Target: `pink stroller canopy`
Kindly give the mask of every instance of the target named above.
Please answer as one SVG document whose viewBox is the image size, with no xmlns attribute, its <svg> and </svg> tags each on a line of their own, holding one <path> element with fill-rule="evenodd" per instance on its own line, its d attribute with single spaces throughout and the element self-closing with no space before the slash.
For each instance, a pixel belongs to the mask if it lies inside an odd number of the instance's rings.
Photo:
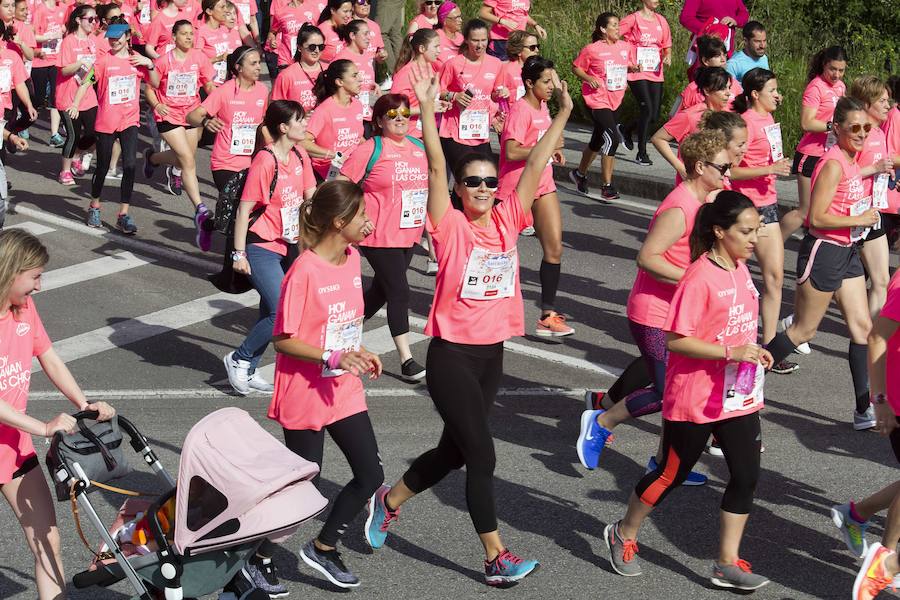
<svg viewBox="0 0 900 600">
<path fill-rule="evenodd" d="M 328 502 L 310 481 L 318 472 L 317 465 L 299 457 L 268 433 L 243 410 L 230 406 L 214 412 L 197 423 L 188 434 L 182 450 L 179 472 L 174 543 L 177 551 L 183 555 L 223 548 L 263 538 L 282 539 L 293 533 L 301 523 L 321 512 Z"/>
</svg>

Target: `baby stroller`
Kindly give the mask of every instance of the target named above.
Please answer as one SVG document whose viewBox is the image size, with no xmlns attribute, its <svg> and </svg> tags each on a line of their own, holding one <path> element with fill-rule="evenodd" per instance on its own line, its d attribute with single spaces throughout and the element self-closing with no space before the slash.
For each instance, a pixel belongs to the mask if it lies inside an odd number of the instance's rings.
<svg viewBox="0 0 900 600">
<path fill-rule="evenodd" d="M 268 598 L 239 575 L 264 539 L 284 540 L 325 508 L 327 501 L 311 483 L 319 468 L 288 450 L 240 408 L 223 408 L 203 418 L 189 431 L 181 453 L 178 486 L 166 472 L 144 435 L 128 420 L 119 416 L 112 422 L 85 424 L 98 415 L 90 410 L 75 414 L 80 430 L 68 436 L 55 434 L 45 459 L 60 500 L 69 500 L 97 529 L 103 543 L 90 567 L 72 578 L 76 588 L 110 585 L 127 578 L 137 594 L 130 600 L 181 600 L 218 592 L 229 586 L 230 593 L 220 598 Z M 130 438 L 130 444 L 157 477 L 163 493 L 151 501 L 126 500 L 111 528 L 106 528 L 91 503 L 89 492 L 101 485 L 98 480 L 117 478 L 131 472 L 122 453 L 122 437 L 118 427 Z M 122 535 L 123 527 L 133 527 L 143 525 L 147 543 Z M 90 478 L 81 463 L 92 465 Z M 172 519 L 167 532 L 167 513 Z"/>
</svg>

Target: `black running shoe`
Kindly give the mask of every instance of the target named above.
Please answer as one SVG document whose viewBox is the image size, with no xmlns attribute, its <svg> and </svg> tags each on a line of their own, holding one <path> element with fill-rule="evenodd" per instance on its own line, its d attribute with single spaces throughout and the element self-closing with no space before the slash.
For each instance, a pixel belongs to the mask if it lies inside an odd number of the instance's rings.
<svg viewBox="0 0 900 600">
<path fill-rule="evenodd" d="M 289 595 L 289 591 L 284 585 L 279 582 L 274 564 L 270 558 L 262 558 L 258 556 L 254 556 L 248 563 L 244 570 L 246 574 L 257 588 L 262 589 L 271 599 L 281 598 Z"/>
<path fill-rule="evenodd" d="M 601 186 L 601 195 L 603 199 L 608 200 L 612 200 L 620 198 L 620 196 L 615 187 L 611 184 L 608 184 Z"/>
<path fill-rule="evenodd" d="M 653 162 L 652 161 L 647 154 L 642 154 L 638 153 L 636 157 L 636 164 L 644 166 L 652 166 Z"/>
<path fill-rule="evenodd" d="M 412 383 L 420 381 L 425 378 L 426 373 L 426 369 L 415 361 L 415 360 L 411 358 L 402 363 L 401 368 L 401 376 L 403 380 Z"/>
<path fill-rule="evenodd" d="M 570 180 L 576 185 L 577 190 L 581 193 L 585 195 L 589 194 L 589 188 L 586 176 L 581 174 L 577 169 L 570 170 L 569 176 Z"/>
<path fill-rule="evenodd" d="M 786 360 L 782 360 L 782 361 L 772 366 L 771 371 L 778 374 L 789 374 L 796 371 L 800 368 L 799 364 Z"/>
<path fill-rule="evenodd" d="M 314 541 L 310 541 L 302 547 L 300 554 L 302 560 L 308 565 L 322 574 L 333 584 L 342 588 L 350 588 L 359 586 L 361 581 L 344 565 L 339 552 L 335 549 L 327 551 L 321 551 L 315 547 Z"/>
</svg>

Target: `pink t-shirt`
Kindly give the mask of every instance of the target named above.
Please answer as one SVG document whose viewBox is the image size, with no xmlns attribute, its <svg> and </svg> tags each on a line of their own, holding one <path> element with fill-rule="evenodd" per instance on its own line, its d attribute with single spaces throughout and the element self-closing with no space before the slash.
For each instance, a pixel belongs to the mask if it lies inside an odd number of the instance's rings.
<svg viewBox="0 0 900 600">
<path fill-rule="evenodd" d="M 4 84 L 0 86 L 0 106 L 4 109 L 12 109 L 12 90 L 17 86 L 24 83 L 27 79 L 27 75 L 25 71 L 24 64 L 19 56 L 14 52 L 5 47 L 0 47 L 0 79 Z M 9 84 L 5 83 L 7 80 Z"/>
<path fill-rule="evenodd" d="M 19 40 L 24 45 L 29 48 L 36 49 L 38 45 L 35 39 L 32 25 L 24 24 L 14 20 L 12 23 L 15 33 L 14 40 Z M 5 42 L 6 47 L 15 52 L 25 63 L 24 54 L 20 46 L 14 41 Z M 30 75 L 31 64 L 26 63 L 26 68 Z"/>
<path fill-rule="evenodd" d="M 502 64 L 497 79 L 497 87 L 503 86 L 508 90 L 510 95 L 507 101 L 510 106 L 525 95 L 526 90 L 521 77 L 522 65 L 516 61 L 507 61 Z"/>
<path fill-rule="evenodd" d="M 15 317 L 11 311 L 0 319 L 0 352 L 4 356 L 0 361 L 0 399 L 19 412 L 25 412 L 27 405 L 33 356 L 38 357 L 51 348 L 51 343 L 31 298 L 28 298 Z M 11 481 L 13 473 L 21 467 L 29 457 L 36 455 L 30 434 L 0 423 L 0 486 Z"/>
<path fill-rule="evenodd" d="M 627 302 L 627 316 L 630 321 L 649 327 L 662 328 L 664 324 L 675 289 L 675 285 L 657 280 L 643 269 L 639 269 Z M 680 238 L 663 253 L 663 257 L 668 263 L 685 270 L 690 264 L 689 238 L 701 204 L 687 186 L 683 183 L 676 186 L 657 208 L 648 230 L 652 230 L 654 222 L 659 215 L 669 209 L 680 210 L 685 222 L 685 228 Z"/>
<path fill-rule="evenodd" d="M 364 312 L 359 252 L 351 246 L 347 250 L 347 258 L 343 265 L 337 266 L 325 261 L 312 250 L 305 250 L 287 272 L 283 281 L 273 335 L 287 335 L 311 345 L 331 350 L 357 350 L 361 344 Z M 353 415 L 367 410 L 363 385 L 359 377 L 345 371 L 328 372 L 323 365 L 297 359 L 277 352 L 273 398 L 269 406 L 268 417 L 275 420 L 286 430 L 317 430 Z"/>
<path fill-rule="evenodd" d="M 582 94 L 586 105 L 592 109 L 605 109 L 616 110 L 620 105 L 624 96 L 627 85 L 627 73 L 628 66 L 633 60 L 633 50 L 628 42 L 620 40 L 612 45 L 602 40 L 588 45 L 583 48 L 572 64 L 583 70 L 586 74 L 599 80 L 600 85 L 596 90 L 586 83 L 582 83 Z"/>
<path fill-rule="evenodd" d="M 895 414 L 900 415 L 900 329 L 889 338 L 886 359 L 886 394 L 889 402 Z M 889 283 L 886 301 L 880 312 L 880 316 L 900 323 L 900 270 L 894 274 Z"/>
<path fill-rule="evenodd" d="M 442 28 L 437 30 L 440 41 L 440 51 L 436 63 L 436 70 L 440 70 L 444 63 L 445 63 L 459 54 L 459 49 L 464 41 L 464 37 L 460 31 L 451 39 Z"/>
<path fill-rule="evenodd" d="M 279 40 L 277 52 L 279 66 L 288 65 L 294 62 L 294 57 L 297 47 L 297 35 L 303 24 L 309 21 L 308 17 L 302 5 L 293 6 L 289 4 L 279 9 L 278 13 L 272 16 L 271 31 L 281 34 Z"/>
<path fill-rule="evenodd" d="M 506 40 L 513 30 L 526 30 L 530 6 L 530 0 L 484 0 L 483 5 L 492 9 L 493 14 L 503 19 L 515 21 L 516 25 L 513 29 L 509 29 L 507 26 L 497 23 L 493 24 L 491 28 L 490 35 L 490 39 Z"/>
<path fill-rule="evenodd" d="M 886 121 L 882 124 L 882 128 L 885 134 L 887 148 L 889 156 L 893 157 L 900 156 L 900 107 L 894 106 L 889 112 Z M 900 213 L 900 189 L 889 190 L 888 193 L 889 213 L 896 214 Z"/>
<path fill-rule="evenodd" d="M 432 29 L 436 26 L 436 22 L 431 22 L 425 15 L 420 13 L 411 20 L 408 26 L 407 35 L 410 36 L 419 29 Z"/>
<path fill-rule="evenodd" d="M 130 127 L 140 125 L 140 117 L 141 81 L 146 81 L 149 77 L 149 71 L 144 67 L 134 67 L 127 58 L 123 58 L 107 53 L 97 59 L 94 66 L 98 104 L 98 109 L 95 127 L 96 131 L 102 133 L 112 133 L 125 130 Z"/>
<path fill-rule="evenodd" d="M 349 60 L 354 63 L 358 70 L 361 84 L 358 99 L 362 105 L 364 120 L 370 121 L 372 116 L 372 106 L 375 100 L 374 93 L 376 85 L 375 76 L 375 72 L 372 58 L 366 53 L 358 54 L 355 50 L 348 46 L 336 54 L 334 60 Z"/>
<path fill-rule="evenodd" d="M 195 28 L 194 47 L 202 52 L 212 62 L 217 56 L 230 53 L 241 45 L 242 41 L 237 27 L 229 29 L 223 24 L 214 29 L 210 27 L 208 23 L 202 23 Z M 227 75 L 226 61 L 223 60 L 212 64 L 215 73 L 213 81 L 218 84 L 224 83 Z M 251 3 L 255 9 L 255 1 Z"/>
<path fill-rule="evenodd" d="M 476 146 L 489 140 L 490 120 L 497 111 L 497 105 L 490 99 L 497 86 L 497 78 L 502 62 L 493 56 L 485 55 L 480 63 L 472 63 L 463 55 L 459 54 L 445 63 L 442 68 L 440 78 L 440 90 L 452 92 L 461 92 L 468 89 L 473 93 L 472 101 L 463 112 L 455 101 L 449 110 L 442 115 L 439 131 L 441 137 L 450 138 L 462 145 Z"/>
<path fill-rule="evenodd" d="M 526 225 L 526 218 L 517 195 L 513 194 L 510 198 L 495 205 L 492 210 L 490 226 L 482 227 L 469 221 L 462 211 L 449 208 L 437 228 L 428 218 L 426 226 L 432 238 L 439 265 L 433 302 L 430 311 L 425 333 L 454 343 L 484 345 L 499 343 L 512 337 L 524 335 L 524 307 L 520 287 L 518 257 L 516 245 L 519 233 Z"/>
<path fill-rule="evenodd" d="M 705 103 L 691 107 L 684 111 L 679 111 L 670 120 L 665 123 L 663 127 L 679 144 L 689 135 L 698 131 L 699 125 L 704 112 L 709 109 Z"/>
<path fill-rule="evenodd" d="M 92 35 L 82 39 L 75 34 L 69 34 L 64 37 L 60 49 L 60 67 L 57 71 L 56 84 L 56 109 L 67 110 L 72 104 L 82 79 L 88 73 L 77 73 L 67 76 L 62 75 L 62 67 L 74 64 L 80 60 L 87 66 L 93 63 L 96 59 L 96 40 Z M 98 105 L 96 93 L 93 85 L 88 87 L 78 107 L 78 111 L 85 111 Z"/>
<path fill-rule="evenodd" d="M 544 102 L 539 109 L 534 109 L 524 98 L 513 104 L 505 121 L 501 136 L 500 145 L 499 186 L 495 197 L 500 200 L 506 200 L 513 195 L 526 164 L 526 160 L 512 161 L 506 159 L 506 145 L 508 140 L 515 140 L 524 147 L 533 148 L 553 123 L 547 107 Z M 552 167 L 548 164 L 542 173 L 535 198 L 557 191 L 553 178 Z"/>
<path fill-rule="evenodd" d="M 751 109 L 749 109 L 741 115 L 747 125 L 748 139 L 746 152 L 740 164 L 741 167 L 758 167 L 772 165 L 777 154 L 773 156 L 772 144 L 777 140 L 782 149 L 780 158 L 784 158 L 780 126 L 769 113 L 761 114 Z M 755 206 L 762 207 L 770 205 L 778 201 L 775 186 L 776 176 L 772 174 L 747 180 L 732 180 L 732 189 L 742 193 L 752 200 Z"/>
<path fill-rule="evenodd" d="M 331 20 L 327 20 L 318 26 L 322 32 L 326 46 L 325 50 L 320 54 L 320 60 L 325 67 L 334 60 L 335 55 L 343 49 L 345 45 L 338 35 Z"/>
<path fill-rule="evenodd" d="M 352 98 L 350 104 L 345 107 L 338 104 L 334 97 L 329 97 L 317 106 L 309 122 L 307 130 L 313 137 L 317 145 L 326 149 L 342 153 L 346 160 L 363 139 L 363 106 L 356 98 Z M 313 168 L 323 179 L 327 174 L 331 161 L 324 158 L 312 158 Z"/>
<path fill-rule="evenodd" d="M 255 143 L 256 130 L 263 120 L 267 104 L 268 89 L 263 83 L 256 82 L 251 90 L 238 90 L 237 80 L 231 79 L 213 91 L 201 104 L 210 116 L 217 117 L 225 122 L 225 127 L 217 134 L 211 154 L 211 169 L 238 172 L 250 167 L 251 156 Z"/>
<path fill-rule="evenodd" d="M 201 102 L 199 92 L 203 86 L 213 80 L 214 70 L 208 58 L 199 50 L 191 48 L 184 60 L 178 61 L 173 50 L 156 60 L 155 65 L 160 77 L 160 84 L 156 92 L 159 101 L 168 107 L 168 115 L 162 116 L 156 111 L 156 120 L 178 125 L 187 126 L 186 115 L 199 106 Z"/>
<path fill-rule="evenodd" d="M 864 184 L 860 175 L 860 166 L 858 162 L 848 160 L 840 146 L 835 145 L 824 154 L 816 165 L 811 180 L 811 190 L 815 188 L 816 181 L 820 172 L 828 162 L 833 160 L 838 162 L 842 170 L 842 175 L 836 191 L 827 211 L 830 215 L 849 216 L 854 213 L 859 214 L 867 208 L 866 203 L 871 204 L 871 197 L 866 197 Z M 811 226 L 809 214 L 806 214 L 805 224 L 809 229 L 810 234 L 818 238 L 830 241 L 839 245 L 847 246 L 861 238 L 864 228 L 849 228 L 819 230 Z"/>
<path fill-rule="evenodd" d="M 175 22 L 182 19 L 187 18 L 193 23 L 193 16 L 189 18 L 184 16 L 179 11 L 175 16 L 170 16 L 163 11 L 159 11 L 153 17 L 146 34 L 146 45 L 154 47 L 157 53 L 162 56 L 172 50 L 175 46 L 174 40 L 172 34 L 172 28 Z"/>
<path fill-rule="evenodd" d="M 846 92 L 846 86 L 843 81 L 839 81 L 832 85 L 820 76 L 817 76 L 807 84 L 802 97 L 802 106 L 815 108 L 815 119 L 825 122 L 831 121 L 838 101 Z M 828 133 L 822 133 L 808 133 L 804 134 L 797 146 L 797 152 L 810 156 L 824 156 Z"/>
<path fill-rule="evenodd" d="M 728 271 L 716 265 L 705 256 L 701 257 L 689 267 L 676 289 L 664 327 L 665 331 L 713 343 L 734 347 L 756 342 L 758 324 L 759 296 L 746 265 L 740 261 L 734 271 Z M 741 395 L 735 391 L 735 380 L 740 363 L 733 361 L 697 359 L 670 351 L 666 368 L 665 387 L 663 399 L 663 418 L 670 421 L 708 423 L 741 416 L 759 411 L 763 405 L 763 367 L 758 365 L 756 374 L 757 384 L 751 394 Z"/>
<path fill-rule="evenodd" d="M 873 127 L 865 139 L 862 151 L 857 154 L 856 159 L 857 163 L 861 169 L 889 157 L 884 131 L 877 127 Z M 864 195 L 868 196 L 873 193 L 874 177 L 870 176 L 863 179 L 864 191 Z"/>
<path fill-rule="evenodd" d="M 705 100 L 704 96 L 700 91 L 696 82 L 692 82 L 685 87 L 681 94 L 682 103 L 679 106 L 679 112 L 683 111 L 698 105 L 705 105 Z M 735 78 L 730 78 L 730 88 L 732 101 L 738 95 L 742 93 L 742 86 Z M 727 106 L 726 110 L 731 111 L 731 101 Z"/>
<path fill-rule="evenodd" d="M 232 0 L 238 10 L 238 16 L 242 23 L 247 24 L 252 20 L 256 20 L 254 18 L 258 12 L 258 8 L 255 0 Z"/>
<path fill-rule="evenodd" d="M 309 73 L 303 69 L 300 64 L 296 62 L 279 72 L 272 89 L 272 100 L 293 100 L 299 102 L 308 114 L 314 110 L 317 102 L 313 91 L 317 77 L 322 70 L 321 64 L 317 68 L 317 72 Z"/>
<path fill-rule="evenodd" d="M 370 43 L 365 52 L 368 57 L 374 60 L 376 54 L 381 50 L 385 48 L 385 45 L 379 24 L 374 20 L 366 18 L 365 21 L 369 29 L 370 33 L 369 35 Z"/>
<path fill-rule="evenodd" d="M 287 254 L 287 244 L 294 244 L 298 242 L 299 234 L 299 211 L 304 199 L 304 192 L 315 188 L 316 184 L 308 154 L 301 148 L 297 148 L 297 153 L 290 151 L 287 165 L 275 160 L 269 152 L 260 151 L 253 158 L 241 196 L 241 202 L 253 202 L 252 211 L 264 207 L 264 211 L 250 228 L 251 232 L 268 242 L 254 244 L 283 256 Z M 270 187 L 277 167 L 278 173 L 275 189 L 270 198 Z"/>
<path fill-rule="evenodd" d="M 425 223 L 426 206 L 428 195 L 428 165 L 423 149 L 406 139 L 399 145 L 387 138 L 382 138 L 382 148 L 380 156 L 367 177 L 361 184 L 366 202 L 366 213 L 375 225 L 375 231 L 359 244 L 370 247 L 409 248 L 420 240 Z M 374 151 L 374 138 L 360 144 L 343 165 L 340 173 L 355 182 L 360 182 L 365 174 L 365 168 Z"/>
<path fill-rule="evenodd" d="M 45 67 L 58 65 L 61 36 L 65 33 L 66 13 L 66 4 L 61 2 L 52 7 L 48 6 L 46 2 L 40 1 L 35 4 L 35 12 L 33 16 L 34 35 L 40 36 L 51 34 L 60 34 L 59 38 L 42 42 L 37 45 L 37 49 L 42 51 L 43 57 L 36 56 L 33 60 L 33 68 Z"/>
<path fill-rule="evenodd" d="M 649 20 L 642 16 L 641 11 L 637 11 L 622 18 L 619 25 L 620 37 L 635 47 L 635 56 L 637 64 L 641 67 L 641 71 L 628 74 L 628 81 L 643 80 L 659 82 L 664 81 L 664 67 L 662 60 L 672 45 L 671 34 L 667 20 L 658 13 L 654 12 Z"/>
</svg>

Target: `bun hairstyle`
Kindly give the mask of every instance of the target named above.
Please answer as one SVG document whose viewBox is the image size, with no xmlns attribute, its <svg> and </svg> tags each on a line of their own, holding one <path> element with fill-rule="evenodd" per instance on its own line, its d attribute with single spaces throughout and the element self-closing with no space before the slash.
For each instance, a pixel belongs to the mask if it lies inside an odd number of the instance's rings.
<svg viewBox="0 0 900 600">
<path fill-rule="evenodd" d="M 592 33 L 591 38 L 593 42 L 599 41 L 605 37 L 605 35 L 602 30 L 606 28 L 611 20 L 611 19 L 618 18 L 617 15 L 611 12 L 603 12 L 596 18 L 594 31 Z"/>
<path fill-rule="evenodd" d="M 752 96 L 752 91 L 761 92 L 768 81 L 776 78 L 775 74 L 769 70 L 761 68 L 754 68 L 746 73 L 742 80 L 742 93 L 735 97 L 732 106 L 736 113 L 741 114 L 747 111 L 752 105 L 753 101 Z"/>
<path fill-rule="evenodd" d="M 748 197 L 741 193 L 729 190 L 722 190 L 716 196 L 714 201 L 702 205 L 698 213 L 692 230 L 689 237 L 689 243 L 691 254 L 691 262 L 695 261 L 714 246 L 716 239 L 714 228 L 719 227 L 725 231 L 734 225 L 742 212 L 748 209 L 755 209 L 754 205 Z"/>
<path fill-rule="evenodd" d="M 235 78 L 239 75 L 239 68 L 250 54 L 253 52 L 259 52 L 257 48 L 253 46 L 241 45 L 229 54 L 226 60 L 227 71 L 230 77 Z"/>
<path fill-rule="evenodd" d="M 338 89 L 337 80 L 343 78 L 344 74 L 355 64 L 351 61 L 346 59 L 341 59 L 333 61 L 329 64 L 328 68 L 320 73 L 314 85 L 313 92 L 317 100 L 317 104 L 334 95 Z"/>
<path fill-rule="evenodd" d="M 848 62 L 848 57 L 846 52 L 842 46 L 831 46 L 821 50 L 814 55 L 810 61 L 807 76 L 807 83 L 823 73 L 827 63 L 834 61 L 839 61 Z"/>
<path fill-rule="evenodd" d="M 357 213 L 363 200 L 363 191 L 356 183 L 345 180 L 335 180 L 323 183 L 316 190 L 312 198 L 303 203 L 300 212 L 300 235 L 306 248 L 315 247 L 324 237 L 335 229 L 334 221 L 350 222 Z"/>
<path fill-rule="evenodd" d="M 188 20 L 184 19 L 180 19 L 173 24 L 172 29 L 172 33 L 173 37 L 175 36 L 181 27 L 186 26 L 190 27 L 193 31 L 193 24 Z"/>
<path fill-rule="evenodd" d="M 705 60 L 707 61 L 723 54 L 727 55 L 727 48 L 723 40 L 717 36 L 709 35 L 705 35 L 697 38 L 697 52 L 698 56 L 701 61 Z"/>
<path fill-rule="evenodd" d="M 857 99 L 849 96 L 843 96 L 838 101 L 835 107 L 833 121 L 840 124 L 844 124 L 848 117 L 849 113 L 859 111 L 864 112 L 866 109 L 864 103 Z"/>
<path fill-rule="evenodd" d="M 304 23 L 301 27 L 297 34 L 297 44 L 294 59 L 297 63 L 301 61 L 301 48 L 306 45 L 313 36 L 316 35 L 320 36 L 324 43 L 324 36 L 321 30 L 316 26 L 310 23 Z"/>
<path fill-rule="evenodd" d="M 412 36 L 405 36 L 399 52 L 394 72 L 395 73 L 412 60 L 418 56 L 420 47 L 427 47 L 438 35 L 436 30 L 428 28 L 421 28 L 415 31 Z"/>
<path fill-rule="evenodd" d="M 538 55 L 534 55 L 526 59 L 522 67 L 521 76 L 523 84 L 527 86 L 525 82 L 530 81 L 532 85 L 538 81 L 545 70 L 555 68 L 553 61 Z"/>
</svg>

